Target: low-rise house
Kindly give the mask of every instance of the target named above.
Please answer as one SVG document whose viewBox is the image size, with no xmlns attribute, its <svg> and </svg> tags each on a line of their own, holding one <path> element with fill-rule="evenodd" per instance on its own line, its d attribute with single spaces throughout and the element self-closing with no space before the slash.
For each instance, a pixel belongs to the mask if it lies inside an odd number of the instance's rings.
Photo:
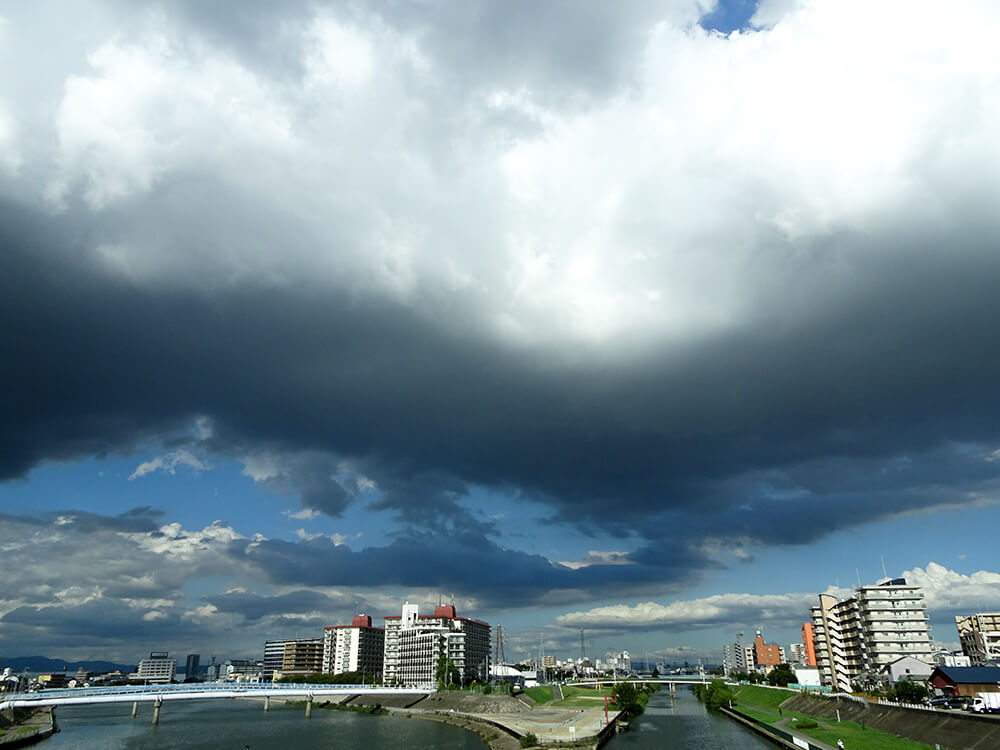
<svg viewBox="0 0 1000 750">
<path fill-rule="evenodd" d="M 927 681 L 934 670 L 934 665 L 909 656 L 896 659 L 883 666 L 880 670 L 880 675 L 883 680 L 893 685 L 902 681 L 918 682 L 922 683 Z"/>
<path fill-rule="evenodd" d="M 993 692 L 1000 693 L 1000 667 L 939 667 L 934 669 L 928 681 L 930 687 L 940 694 L 951 696 L 974 696 L 978 693 L 987 692 Z"/>
</svg>

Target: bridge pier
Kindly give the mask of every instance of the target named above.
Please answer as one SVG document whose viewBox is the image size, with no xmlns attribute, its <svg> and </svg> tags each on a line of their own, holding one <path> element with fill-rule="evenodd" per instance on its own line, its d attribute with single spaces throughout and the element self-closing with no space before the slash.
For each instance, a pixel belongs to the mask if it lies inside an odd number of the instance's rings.
<svg viewBox="0 0 1000 750">
<path fill-rule="evenodd" d="M 677 696 L 676 695 L 676 684 L 671 682 L 670 687 L 670 691 L 671 697 Z"/>
<path fill-rule="evenodd" d="M 264 706 L 263 710 L 266 712 L 269 711 L 269 704 L 270 696 L 265 696 L 264 701 Z"/>
<path fill-rule="evenodd" d="M 154 709 L 152 723 L 154 726 L 158 724 L 162 702 L 163 699 L 157 698 L 154 703 Z"/>
<path fill-rule="evenodd" d="M 311 717 L 313 702 L 313 696 L 309 695 L 306 702 L 305 713 L 305 718 L 309 719 Z"/>
<path fill-rule="evenodd" d="M 138 701 L 134 701 L 132 705 L 131 716 L 131 718 L 135 718 L 137 716 L 138 710 Z"/>
</svg>

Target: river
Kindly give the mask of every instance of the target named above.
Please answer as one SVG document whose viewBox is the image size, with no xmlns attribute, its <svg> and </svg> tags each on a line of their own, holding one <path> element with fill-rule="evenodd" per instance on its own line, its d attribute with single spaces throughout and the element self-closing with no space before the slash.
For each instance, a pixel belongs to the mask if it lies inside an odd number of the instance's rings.
<svg viewBox="0 0 1000 750">
<path fill-rule="evenodd" d="M 664 687 L 652 696 L 644 713 L 632 722 L 630 732 L 616 735 L 604 746 L 604 750 L 664 750 L 673 748 L 689 750 L 774 750 L 775 746 L 731 719 L 707 711 L 686 686 L 678 686 L 676 698 L 671 698 L 668 687 Z"/>
<path fill-rule="evenodd" d="M 141 705 L 139 717 L 130 719 L 131 703 L 81 707 L 62 707 L 57 710 L 57 721 L 62 731 L 36 746 L 41 750 L 163 750 L 178 749 L 207 750 L 242 750 L 248 745 L 252 750 L 314 748 L 402 748 L 418 750 L 480 750 L 484 747 L 477 736 L 462 729 L 432 721 L 392 716 L 374 716 L 342 711 L 314 709 L 311 719 L 305 720 L 303 708 L 275 704 L 265 713 L 260 702 L 224 700 L 217 701 L 165 702 L 158 727 L 151 726 L 152 705 Z M 668 748 L 691 750 L 725 750 L 729 748 L 773 750 L 773 746 L 728 718 L 709 714 L 686 688 L 680 687 L 674 700 L 665 688 L 652 697 L 645 713 L 632 722 L 632 731 L 615 736 L 604 747 L 608 750 L 648 750 Z"/>
</svg>

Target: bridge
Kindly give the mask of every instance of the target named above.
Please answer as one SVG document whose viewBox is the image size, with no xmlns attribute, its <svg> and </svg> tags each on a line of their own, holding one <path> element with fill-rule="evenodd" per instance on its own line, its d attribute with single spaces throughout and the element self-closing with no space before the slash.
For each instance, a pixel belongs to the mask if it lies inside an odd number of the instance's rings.
<svg viewBox="0 0 1000 750">
<path fill-rule="evenodd" d="M 725 679 L 715 676 L 682 675 L 676 678 L 667 677 L 653 678 L 631 677 L 614 679 L 608 678 L 597 678 L 564 682 L 560 684 L 569 686 L 592 687 L 628 683 L 636 685 L 665 684 L 678 685 L 706 684 L 714 679 Z M 730 681 L 726 680 L 727 684 L 737 684 Z"/>
<path fill-rule="evenodd" d="M 323 696 L 396 695 L 424 696 L 436 691 L 436 686 L 430 685 L 415 687 L 392 687 L 365 685 L 213 683 L 191 683 L 175 685 L 157 685 L 54 689 L 35 692 L 10 694 L 0 702 L 0 712 L 15 708 L 116 703 L 132 703 L 132 716 L 136 716 L 139 703 L 153 702 L 153 723 L 157 725 L 163 701 L 250 698 L 262 698 L 265 711 L 269 710 L 271 698 L 290 699 L 306 699 L 305 717 L 310 718 L 314 698 Z"/>
</svg>

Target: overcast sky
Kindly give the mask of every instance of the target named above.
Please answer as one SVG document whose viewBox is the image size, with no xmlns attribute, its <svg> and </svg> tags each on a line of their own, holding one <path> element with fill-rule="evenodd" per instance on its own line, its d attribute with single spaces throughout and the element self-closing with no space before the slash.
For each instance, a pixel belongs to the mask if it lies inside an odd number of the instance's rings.
<svg viewBox="0 0 1000 750">
<path fill-rule="evenodd" d="M 508 631 L 507 655 L 579 655 L 581 626 L 589 656 L 617 647 L 661 657 L 719 660 L 722 643 L 757 627 L 787 648 L 818 594 L 902 574 L 925 585 L 937 640 L 956 643 L 953 614 L 1000 608 L 1000 325 L 1000 6 L 992 0 L 783 0 L 566 2 L 150 2 L 41 0 L 0 6 L 0 539 L 5 569 L 0 595 L 0 654 L 135 661 L 151 650 L 259 657 L 264 639 L 314 635 L 362 610 L 381 620 L 409 600 L 428 607 L 443 599 Z"/>
</svg>

